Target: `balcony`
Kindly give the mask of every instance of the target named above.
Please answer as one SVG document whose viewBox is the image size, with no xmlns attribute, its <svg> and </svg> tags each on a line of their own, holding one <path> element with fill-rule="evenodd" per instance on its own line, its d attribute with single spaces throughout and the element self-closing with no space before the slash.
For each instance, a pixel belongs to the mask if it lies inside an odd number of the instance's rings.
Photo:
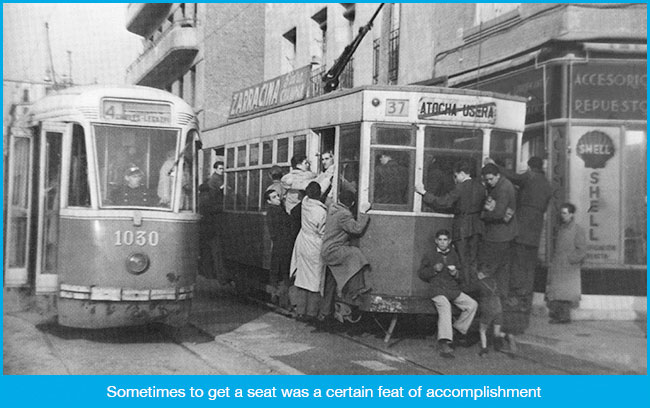
<svg viewBox="0 0 650 408">
<path fill-rule="evenodd" d="M 128 31 L 146 38 L 157 29 L 167 17 L 171 9 L 172 3 L 129 3 L 127 10 L 127 23 L 126 27 Z"/>
<path fill-rule="evenodd" d="M 174 23 L 167 27 L 155 41 L 150 42 L 147 48 L 126 70 L 127 83 L 162 88 L 186 72 L 190 66 L 199 50 L 199 41 L 195 21 L 185 20 Z"/>
</svg>

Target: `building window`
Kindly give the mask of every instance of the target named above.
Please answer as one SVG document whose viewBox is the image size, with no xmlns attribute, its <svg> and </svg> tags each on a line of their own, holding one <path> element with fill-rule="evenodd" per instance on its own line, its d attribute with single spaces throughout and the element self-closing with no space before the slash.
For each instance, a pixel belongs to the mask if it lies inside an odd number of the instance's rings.
<svg viewBox="0 0 650 408">
<path fill-rule="evenodd" d="M 189 84 L 190 90 L 187 102 L 191 104 L 190 105 L 194 107 L 196 103 L 196 66 L 192 66 L 190 69 L 190 74 L 189 78 L 190 82 Z"/>
<path fill-rule="evenodd" d="M 479 25 L 495 19 L 509 12 L 519 9 L 521 3 L 476 3 L 475 25 Z"/>
<path fill-rule="evenodd" d="M 283 39 L 281 47 L 282 56 L 281 67 L 282 73 L 287 73 L 295 70 L 296 57 L 297 51 L 297 31 L 295 27 L 283 34 Z"/>
<path fill-rule="evenodd" d="M 391 8 L 391 20 L 389 36 L 388 75 L 388 83 L 392 85 L 397 85 L 399 68 L 399 47 L 400 25 L 400 17 L 401 3 L 394 3 Z"/>
<path fill-rule="evenodd" d="M 372 84 L 379 84 L 379 75 L 380 53 L 380 39 L 378 38 L 373 40 L 373 71 Z"/>
<path fill-rule="evenodd" d="M 323 65 L 325 65 L 327 52 L 327 8 L 324 8 L 311 17 L 316 26 L 315 29 L 315 33 L 313 39 L 312 60 L 319 62 Z"/>
</svg>

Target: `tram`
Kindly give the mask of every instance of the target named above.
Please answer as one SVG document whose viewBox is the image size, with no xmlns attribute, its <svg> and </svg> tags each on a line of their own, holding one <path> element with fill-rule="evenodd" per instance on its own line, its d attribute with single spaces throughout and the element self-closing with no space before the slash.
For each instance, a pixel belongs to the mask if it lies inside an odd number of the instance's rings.
<svg viewBox="0 0 650 408">
<path fill-rule="evenodd" d="M 111 87 L 90 86 L 64 89 L 33 104 L 27 116 L 28 133 L 12 140 L 10 151 L 5 270 L 9 277 L 23 276 L 41 293 L 57 293 L 58 323 L 64 326 L 83 328 L 105 328 L 160 322 L 176 326 L 183 325 L 188 319 L 198 265 L 198 221 L 196 189 L 197 163 L 195 157 L 200 144 L 197 119 L 191 107 L 179 98 L 160 90 L 136 86 Z"/>
<path fill-rule="evenodd" d="M 441 212 L 427 206 L 414 190 L 415 182 L 422 182 L 428 190 L 443 194 L 453 189 L 453 164 L 462 159 L 470 161 L 478 175 L 484 158 L 491 157 L 508 169 L 522 171 L 526 166 L 520 157 L 526 105 L 524 98 L 480 91 L 416 86 L 366 86 L 335 92 L 243 115 L 233 103 L 237 115 L 227 123 L 203 133 L 203 161 L 207 170 L 215 160 L 225 160 L 224 242 L 226 256 L 237 272 L 258 283 L 258 287 L 267 290 L 271 245 L 266 227 L 263 194 L 272 179 L 268 176 L 271 166 L 281 166 L 287 174 L 292 155 L 305 154 L 312 164 L 312 171 L 323 171 L 315 168 L 321 152 L 334 152 L 337 173 L 333 179 L 334 200 L 343 188 L 354 188 L 358 204 L 371 203 L 369 228 L 357 243 L 371 264 L 371 271 L 366 274 L 366 283 L 373 291 L 364 295 L 360 309 L 365 312 L 392 313 L 391 331 L 399 314 L 435 314 L 434 305 L 427 296 L 427 284 L 418 278 L 417 271 L 424 253 L 431 248 L 435 231 L 442 228 L 450 229 L 453 214 Z M 397 194 L 383 194 L 377 172 L 383 155 L 389 155 L 404 174 L 404 191 Z"/>
</svg>

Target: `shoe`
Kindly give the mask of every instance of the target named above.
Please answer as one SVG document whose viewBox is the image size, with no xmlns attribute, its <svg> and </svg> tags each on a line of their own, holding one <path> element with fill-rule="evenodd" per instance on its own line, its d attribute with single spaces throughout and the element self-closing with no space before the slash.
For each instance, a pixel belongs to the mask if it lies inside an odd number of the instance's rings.
<svg viewBox="0 0 650 408">
<path fill-rule="evenodd" d="M 438 343 L 438 348 L 439 354 L 441 357 L 450 359 L 454 358 L 454 351 L 451 347 L 450 345 L 450 341 L 446 340 L 443 340 Z"/>
<path fill-rule="evenodd" d="M 554 319 L 554 318 L 549 320 L 549 324 L 566 324 L 570 323 L 570 320 L 564 320 Z"/>
<path fill-rule="evenodd" d="M 362 288 L 352 294 L 350 294 L 350 298 L 353 300 L 357 300 L 361 295 L 368 293 L 373 290 L 371 289 L 373 288 L 365 287 L 363 288 Z"/>
<path fill-rule="evenodd" d="M 508 344 L 508 347 L 506 352 L 510 354 L 515 354 L 517 351 L 517 347 L 514 335 L 510 334 L 506 335 L 506 340 Z"/>
<path fill-rule="evenodd" d="M 479 354 L 478 352 L 479 357 L 485 357 L 488 353 L 489 351 L 487 347 L 481 347 L 479 350 Z"/>
<path fill-rule="evenodd" d="M 497 352 L 501 351 L 504 347 L 504 345 L 505 335 L 504 337 L 500 337 L 496 336 L 498 337 L 494 337 L 493 342 L 493 346 L 495 351 Z"/>
<path fill-rule="evenodd" d="M 478 343 L 479 339 L 475 338 L 476 337 L 468 334 L 463 334 L 455 330 L 454 331 L 454 342 L 453 340 L 454 345 L 456 345 L 464 348 L 468 348 L 472 346 L 477 343 Z"/>
</svg>

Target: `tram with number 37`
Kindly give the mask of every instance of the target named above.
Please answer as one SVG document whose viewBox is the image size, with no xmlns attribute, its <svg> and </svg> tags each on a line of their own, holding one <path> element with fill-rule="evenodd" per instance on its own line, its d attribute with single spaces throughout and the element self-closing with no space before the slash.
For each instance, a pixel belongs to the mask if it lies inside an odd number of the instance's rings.
<svg viewBox="0 0 650 408">
<path fill-rule="evenodd" d="M 417 271 L 423 255 L 433 244 L 433 235 L 436 230 L 450 227 L 453 214 L 428 207 L 414 190 L 415 182 L 422 182 L 428 190 L 442 196 L 453 188 L 453 164 L 460 160 L 469 160 L 474 170 L 474 177 L 478 176 L 484 158 L 491 157 L 508 169 L 520 171 L 526 167 L 520 156 L 526 105 L 524 98 L 479 91 L 417 86 L 366 86 L 331 93 L 235 117 L 225 124 L 203 132 L 203 178 L 216 160 L 225 161 L 225 193 L 223 226 L 226 260 L 236 273 L 263 290 L 273 293 L 267 282 L 272 248 L 265 220 L 264 192 L 271 183 L 269 171 L 272 166 L 281 166 L 287 174 L 292 155 L 304 155 L 313 163 L 320 163 L 319 154 L 333 151 L 336 169 L 332 182 L 335 201 L 344 186 L 354 186 L 358 204 L 371 203 L 370 222 L 364 235 L 359 238 L 358 245 L 369 261 L 372 269 L 364 276 L 372 292 L 362 295 L 360 311 L 392 314 L 388 337 L 399 315 L 405 313 L 421 314 L 435 313 L 434 305 L 427 295 L 427 284 L 418 278 Z M 383 154 L 389 154 L 406 176 L 400 194 L 379 194 L 381 180 L 377 173 Z"/>
<path fill-rule="evenodd" d="M 188 319 L 198 264 L 198 221 L 196 189 L 197 167 L 196 152 L 200 145 L 197 119 L 191 107 L 179 98 L 160 90 L 136 86 L 110 87 L 91 86 L 65 89 L 44 98 L 33 105 L 28 114 L 28 132 L 22 137 L 13 138 L 10 151 L 5 270 L 8 276 L 26 275 L 28 280 L 34 282 L 37 292 L 58 294 L 57 303 L 58 320 L 61 325 L 84 328 L 102 328 L 161 322 L 177 326 L 185 324 Z"/>
</svg>

